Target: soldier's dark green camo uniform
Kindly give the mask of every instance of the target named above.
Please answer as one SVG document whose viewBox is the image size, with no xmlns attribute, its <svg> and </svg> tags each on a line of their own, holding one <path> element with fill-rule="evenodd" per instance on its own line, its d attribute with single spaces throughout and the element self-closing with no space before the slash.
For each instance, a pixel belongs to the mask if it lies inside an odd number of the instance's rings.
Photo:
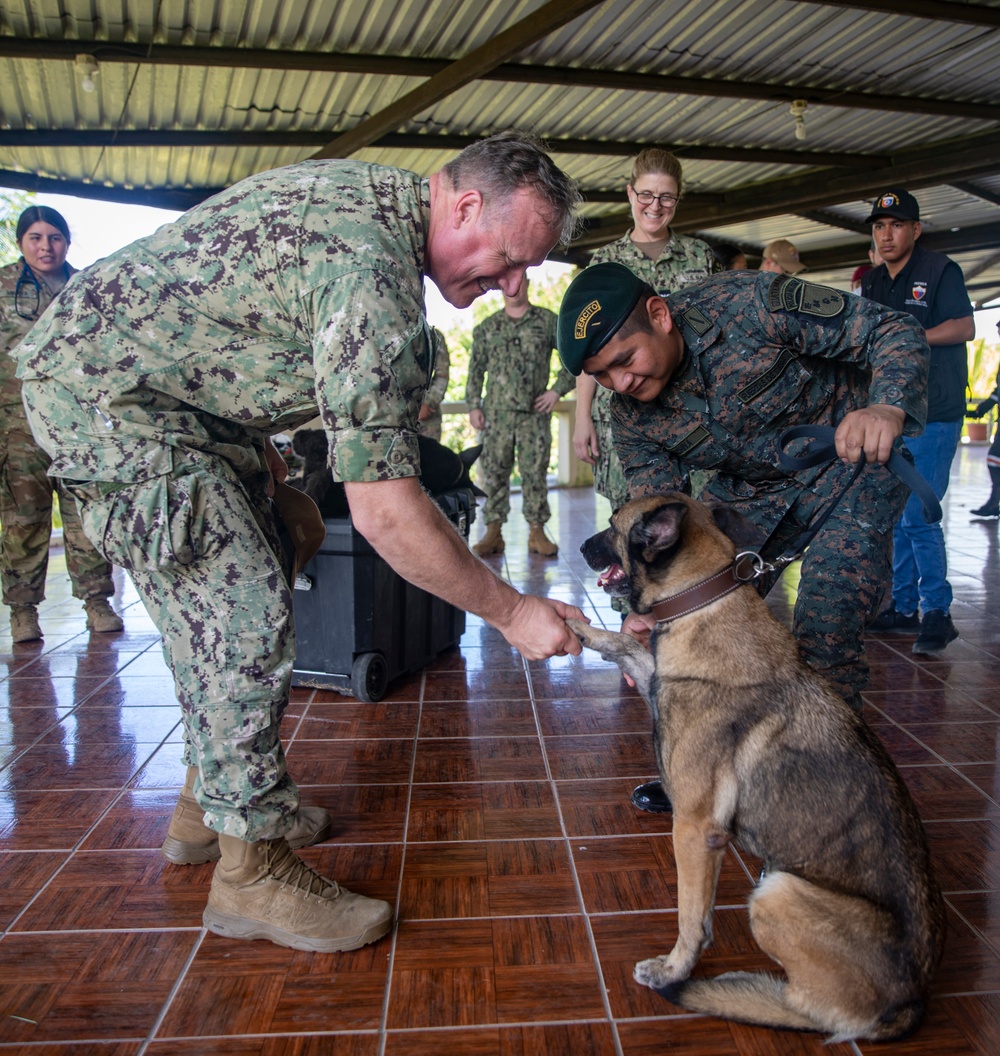
<svg viewBox="0 0 1000 1056">
<path fill-rule="evenodd" d="M 716 258 L 707 243 L 693 237 L 671 233 L 671 237 L 657 259 L 650 259 L 627 235 L 596 250 L 591 259 L 591 265 L 609 261 L 622 264 L 650 285 L 661 297 L 711 276 L 718 268 Z M 600 455 L 594 468 L 595 489 L 610 501 L 613 510 L 627 500 L 627 488 L 620 461 L 612 441 L 611 391 L 598 385 L 592 404 L 591 416 L 594 422 Z"/>
<path fill-rule="evenodd" d="M 469 410 L 482 409 L 486 419 L 483 451 L 479 461 L 488 495 L 483 512 L 484 523 L 505 522 L 509 513 L 509 486 L 516 453 L 522 484 L 522 512 L 529 524 L 545 524 L 550 518 L 546 478 L 551 448 L 551 414 L 535 411 L 533 401 L 548 390 L 552 355 L 556 347 L 557 315 L 546 309 L 531 304 L 521 319 L 512 319 L 505 310 L 494 313 L 474 328 L 466 391 Z M 553 388 L 561 397 L 575 387 L 575 378 L 561 367 Z M 484 375 L 487 389 L 483 396 Z"/>
<path fill-rule="evenodd" d="M 438 441 L 441 439 L 443 419 L 439 408 L 445 397 L 450 375 L 450 354 L 445 337 L 438 328 L 430 328 L 432 371 L 431 379 L 423 400 L 423 405 L 429 407 L 432 411 L 431 415 L 422 421 L 419 428 L 420 434 Z"/>
<path fill-rule="evenodd" d="M 111 567 L 82 531 L 75 503 L 58 482 L 47 475 L 51 459 L 33 439 L 21 400 L 21 386 L 15 374 L 15 360 L 9 355 L 61 290 L 63 283 L 51 285 L 43 278 L 25 274 L 24 258 L 0 269 L 0 526 L 0 575 L 4 605 L 36 605 L 43 601 L 52 526 L 53 489 L 58 490 L 67 568 L 74 596 L 83 600 L 108 597 L 114 593 Z M 74 270 L 64 264 L 68 277 Z M 21 280 L 21 297 L 16 295 Z"/>
<path fill-rule="evenodd" d="M 656 401 L 643 403 L 615 394 L 612 399 L 615 441 L 633 497 L 686 488 L 691 467 L 716 471 L 701 498 L 729 503 L 753 521 L 768 537 L 761 554 L 775 559 L 817 516 L 855 468 L 838 459 L 811 469 L 792 471 L 779 465 L 778 438 L 788 426 L 808 424 L 837 425 L 848 412 L 878 402 L 905 410 L 905 435 L 917 435 L 924 427 L 929 350 L 922 331 L 907 315 L 789 276 L 757 272 L 728 272 L 664 298 L 684 339 L 686 355 Z M 866 466 L 808 549 L 803 560 L 793 627 L 805 659 L 854 705 L 868 677 L 862 634 L 890 579 L 892 530 L 909 492 L 884 466 Z"/>
<path fill-rule="evenodd" d="M 322 415 L 336 475 L 345 481 L 371 481 L 417 475 L 419 467 L 416 420 L 429 377 L 429 339 L 424 317 L 423 270 L 430 184 L 413 174 L 359 163 L 316 161 L 265 172 L 215 196 L 171 224 L 76 275 L 58 303 L 19 348 L 19 363 L 32 429 L 53 458 L 52 472 L 73 482 L 85 529 L 109 558 L 129 571 L 162 635 L 185 719 L 185 763 L 202 768 L 196 794 L 211 828 L 250 842 L 284 835 L 292 821 L 299 795 L 287 772 L 277 729 L 287 700 L 293 660 L 292 606 L 266 494 L 263 439 Z"/>
</svg>

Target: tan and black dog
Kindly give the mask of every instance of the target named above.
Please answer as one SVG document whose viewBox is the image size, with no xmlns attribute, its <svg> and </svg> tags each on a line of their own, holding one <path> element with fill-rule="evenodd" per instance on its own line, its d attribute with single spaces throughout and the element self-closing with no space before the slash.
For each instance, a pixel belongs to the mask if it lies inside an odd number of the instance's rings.
<svg viewBox="0 0 1000 1056">
<path fill-rule="evenodd" d="M 635 612 L 658 617 L 648 650 L 628 636 L 569 621 L 583 643 L 623 668 L 652 706 L 660 774 L 673 806 L 673 836 L 678 888 L 678 938 L 672 952 L 637 963 L 634 978 L 687 1009 L 766 1026 L 830 1032 L 834 1040 L 903 1038 L 922 1018 L 934 969 L 942 953 L 945 925 L 943 901 L 932 873 L 923 827 L 903 781 L 880 742 L 858 715 L 800 659 L 795 640 L 733 563 L 736 545 L 746 545 L 749 523 L 720 506 L 710 507 L 677 493 L 632 501 L 615 512 L 608 530 L 588 540 L 580 549 L 609 592 L 628 597 Z M 765 872 L 749 899 L 750 927 L 761 949 L 781 965 L 788 977 L 742 971 L 704 979 L 688 979 L 703 949 L 710 943 L 717 881 L 725 847 L 731 841 L 763 860 Z"/>
</svg>

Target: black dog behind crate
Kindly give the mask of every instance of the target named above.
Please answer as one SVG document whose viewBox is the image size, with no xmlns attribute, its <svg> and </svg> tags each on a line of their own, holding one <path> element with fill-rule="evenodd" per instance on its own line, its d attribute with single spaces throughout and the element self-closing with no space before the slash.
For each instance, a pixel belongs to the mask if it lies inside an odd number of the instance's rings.
<svg viewBox="0 0 1000 1056">
<path fill-rule="evenodd" d="M 354 528 L 349 517 L 325 519 L 326 541 L 300 574 L 294 594 L 297 649 L 291 684 L 348 693 L 367 703 L 381 700 L 391 680 L 428 665 L 438 654 L 458 642 L 465 630 L 465 612 L 414 586 L 395 573 Z M 475 497 L 469 488 L 460 488 L 433 496 L 466 541 L 476 512 Z"/>
</svg>

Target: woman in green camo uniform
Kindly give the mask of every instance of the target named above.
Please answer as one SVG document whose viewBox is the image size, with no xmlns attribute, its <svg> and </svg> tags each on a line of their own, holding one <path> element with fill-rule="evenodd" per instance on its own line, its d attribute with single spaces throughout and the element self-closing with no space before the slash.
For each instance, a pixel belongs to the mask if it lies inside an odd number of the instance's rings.
<svg viewBox="0 0 1000 1056">
<path fill-rule="evenodd" d="M 667 150 L 648 147 L 635 157 L 627 190 L 634 226 L 625 236 L 593 253 L 591 264 L 612 261 L 623 264 L 648 283 L 662 296 L 707 277 L 720 269 L 710 246 L 701 240 L 671 232 L 670 225 L 682 195 L 682 174 L 680 162 Z M 573 443 L 576 456 L 594 467 L 595 489 L 616 508 L 627 499 L 627 490 L 620 462 L 614 450 L 611 437 L 610 390 L 599 387 L 592 377 L 581 375 L 577 380 L 577 405 Z M 704 481 L 693 480 L 692 491 L 700 491 Z"/>
<path fill-rule="evenodd" d="M 33 641 L 42 637 L 36 606 L 43 600 L 52 522 L 53 489 L 59 490 L 67 566 L 74 595 L 84 601 L 89 631 L 119 632 L 124 626 L 106 599 L 115 592 L 110 566 L 83 533 L 74 501 L 46 474 L 52 460 L 33 440 L 21 401 L 21 385 L 15 374 L 15 362 L 9 354 L 59 293 L 75 271 L 65 262 L 70 242 L 68 225 L 60 213 L 46 206 L 32 206 L 22 212 L 16 228 L 16 240 L 22 255 L 17 262 L 0 269 L 0 526 L 0 573 L 4 604 L 9 606 L 13 642 Z"/>
</svg>

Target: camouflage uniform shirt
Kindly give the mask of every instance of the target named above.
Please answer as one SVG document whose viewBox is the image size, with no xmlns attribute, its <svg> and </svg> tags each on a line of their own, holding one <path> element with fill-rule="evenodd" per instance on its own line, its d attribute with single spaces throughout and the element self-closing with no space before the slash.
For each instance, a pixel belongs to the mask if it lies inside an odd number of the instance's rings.
<svg viewBox="0 0 1000 1056">
<path fill-rule="evenodd" d="M 592 264 L 610 261 L 622 264 L 652 286 L 661 297 L 681 288 L 703 280 L 713 274 L 719 266 L 710 247 L 702 240 L 684 235 L 672 234 L 660 255 L 654 260 L 648 257 L 627 234 L 621 238 L 596 250 L 591 259 Z"/>
<path fill-rule="evenodd" d="M 556 348 L 557 316 L 549 310 L 532 305 L 520 319 L 512 319 L 504 309 L 494 313 L 474 328 L 466 391 L 466 399 L 470 410 L 485 407 L 487 418 L 498 412 L 533 412 L 534 400 L 548 390 L 552 352 Z M 562 396 L 575 388 L 575 378 L 562 367 L 553 388 Z M 483 395 L 483 375 L 487 375 L 485 399 Z"/>
<path fill-rule="evenodd" d="M 260 469 L 261 437 L 296 427 L 319 413 L 329 438 L 334 474 L 350 482 L 416 475 L 419 467 L 416 421 L 431 366 L 422 277 L 430 185 L 412 173 L 354 162 L 310 161 L 256 175 L 204 202 L 174 223 L 102 260 L 75 277 L 54 309 L 36 326 L 18 352 L 22 380 L 49 378 L 34 425 L 53 460 L 52 474 L 76 480 L 139 481 L 170 472 L 179 448 L 193 448 L 224 457 L 239 474 Z"/>
<path fill-rule="evenodd" d="M 717 269 L 717 261 L 710 247 L 703 241 L 688 236 L 672 234 L 670 240 L 655 260 L 647 256 L 627 234 L 616 241 L 598 249 L 591 258 L 591 263 L 616 262 L 624 265 L 650 285 L 662 296 L 707 278 Z M 608 498 L 614 509 L 626 500 L 628 493 L 620 462 L 612 441 L 611 391 L 599 386 L 594 395 L 591 411 L 596 430 L 600 455 L 594 470 L 596 491 Z"/>
<path fill-rule="evenodd" d="M 16 420 L 22 430 L 27 431 L 27 423 L 21 397 L 21 386 L 15 372 L 16 365 L 11 353 L 63 288 L 65 280 L 55 289 L 49 287 L 44 280 L 34 276 L 21 257 L 19 261 L 0 268 L 0 427 L 8 431 Z M 75 274 L 75 269 L 64 264 L 65 279 Z M 18 298 L 18 286 L 22 292 Z"/>
<path fill-rule="evenodd" d="M 788 426 L 806 424 L 837 425 L 848 412 L 879 402 L 904 409 L 906 435 L 918 435 L 924 426 L 929 350 L 922 332 L 909 316 L 790 276 L 756 272 L 728 272 L 665 298 L 685 343 L 684 357 L 662 393 L 650 404 L 614 394 L 612 402 L 616 446 L 633 496 L 685 489 L 691 466 L 717 471 L 704 496 L 733 504 L 768 534 L 794 505 L 802 525 L 851 468 L 840 460 L 794 473 L 780 465 L 778 439 Z"/>
</svg>

